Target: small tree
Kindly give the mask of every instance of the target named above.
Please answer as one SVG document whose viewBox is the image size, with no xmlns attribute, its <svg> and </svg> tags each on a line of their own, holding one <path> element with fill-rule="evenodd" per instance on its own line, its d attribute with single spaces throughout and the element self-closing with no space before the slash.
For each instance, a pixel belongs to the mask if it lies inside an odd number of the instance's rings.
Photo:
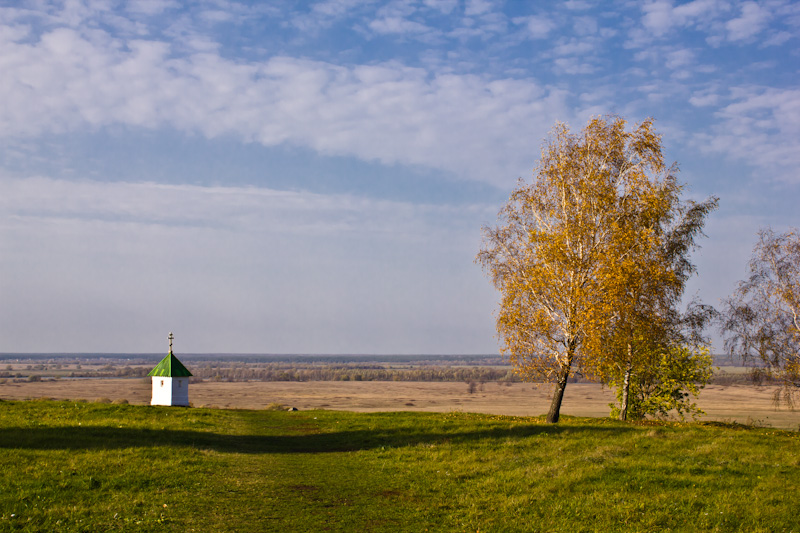
<svg viewBox="0 0 800 533">
<path fill-rule="evenodd" d="M 587 341 L 596 355 L 591 361 L 591 371 L 600 380 L 618 388 L 619 407 L 614 411 L 622 421 L 627 419 L 629 400 L 641 402 L 642 394 L 649 395 L 650 387 L 640 387 L 640 395 L 629 394 L 632 382 L 652 384 L 666 378 L 665 362 L 674 359 L 669 356 L 687 349 L 689 353 L 701 353 L 707 349 L 708 341 L 703 335 L 704 328 L 715 314 L 714 308 L 692 301 L 684 314 L 679 309 L 687 281 L 696 270 L 689 257 L 708 214 L 716 208 L 718 200 L 712 197 L 703 202 L 683 201 L 679 197 L 680 187 L 665 185 L 651 193 L 651 202 L 644 203 L 644 211 L 629 214 L 620 221 L 622 227 L 613 233 L 617 238 L 612 256 L 619 259 L 607 270 L 605 318 L 606 330 Z M 699 376 L 708 366 L 703 358 L 690 358 L 686 362 L 693 361 Z"/>
<path fill-rule="evenodd" d="M 629 336 L 632 331 L 663 324 L 655 318 L 660 311 L 670 310 L 675 293 L 682 291 L 681 270 L 675 267 L 685 261 L 685 240 L 664 237 L 673 219 L 681 213 L 680 190 L 674 175 L 675 168 L 664 165 L 660 140 L 649 119 L 627 132 L 622 117 L 593 118 L 580 134 L 572 134 L 564 124 L 557 124 L 543 150 L 532 184 L 521 182 L 500 214 L 502 225 L 484 229 L 484 245 L 477 258 L 502 295 L 496 328 L 513 365 L 524 378 L 556 382 L 547 422 L 557 422 L 568 377 L 577 372 L 600 373 L 601 377 L 613 378 L 612 368 L 632 368 L 615 353 L 615 359 L 605 358 L 610 346 L 624 343 L 630 356 L 637 347 Z M 681 289 L 658 290 L 661 283 Z M 673 234 L 690 229 L 679 224 Z"/>
<path fill-rule="evenodd" d="M 722 326 L 726 349 L 733 355 L 741 357 L 745 362 L 754 365 L 753 376 L 756 380 L 776 383 L 780 385 L 775 398 L 777 404 L 782 399 L 791 408 L 800 390 L 800 233 L 797 228 L 778 235 L 768 228 L 759 231 L 759 238 L 748 266 L 750 276 L 745 280 L 740 282 L 734 295 L 726 301 Z"/>
<path fill-rule="evenodd" d="M 623 419 L 641 420 L 648 416 L 667 417 L 673 410 L 683 421 L 687 415 L 693 417 L 703 413 L 692 400 L 708 382 L 712 375 L 712 358 L 707 347 L 695 351 L 686 346 L 671 346 L 666 348 L 657 348 L 639 359 L 646 359 L 648 364 L 641 365 L 637 372 L 625 374 L 628 380 L 627 386 L 623 386 L 618 375 L 609 379 L 608 384 L 617 389 L 616 394 L 618 404 L 611 404 L 611 416 Z"/>
</svg>

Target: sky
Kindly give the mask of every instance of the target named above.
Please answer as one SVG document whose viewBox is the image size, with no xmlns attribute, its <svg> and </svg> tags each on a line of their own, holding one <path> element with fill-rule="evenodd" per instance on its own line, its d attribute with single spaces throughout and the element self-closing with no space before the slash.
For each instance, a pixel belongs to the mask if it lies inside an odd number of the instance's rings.
<svg viewBox="0 0 800 533">
<path fill-rule="evenodd" d="M 498 352 L 494 318 L 499 296 L 474 259 L 481 246 L 482 226 L 491 226 L 519 179 L 530 180 L 544 141 L 556 121 L 579 131 L 593 115 L 619 114 L 634 124 L 652 116 L 663 139 L 666 159 L 679 163 L 687 199 L 721 198 L 693 258 L 699 268 L 686 293 L 717 307 L 744 276 L 759 227 L 797 227 L 800 198 L 800 3 L 787 0 L 732 2 L 720 0 L 668 1 L 375 0 L 268 1 L 251 4 L 226 1 L 0 0 L 0 352 L 166 352 L 168 332 L 175 332 L 175 353 L 489 354 Z"/>
</svg>

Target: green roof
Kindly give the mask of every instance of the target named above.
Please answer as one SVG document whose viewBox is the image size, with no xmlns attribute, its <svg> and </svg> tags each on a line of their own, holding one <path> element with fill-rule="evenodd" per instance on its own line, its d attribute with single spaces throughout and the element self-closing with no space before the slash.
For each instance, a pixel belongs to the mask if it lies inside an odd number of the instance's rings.
<svg viewBox="0 0 800 533">
<path fill-rule="evenodd" d="M 167 356 L 158 363 L 150 372 L 147 376 L 178 377 L 187 377 L 192 375 L 171 351 Z"/>
</svg>

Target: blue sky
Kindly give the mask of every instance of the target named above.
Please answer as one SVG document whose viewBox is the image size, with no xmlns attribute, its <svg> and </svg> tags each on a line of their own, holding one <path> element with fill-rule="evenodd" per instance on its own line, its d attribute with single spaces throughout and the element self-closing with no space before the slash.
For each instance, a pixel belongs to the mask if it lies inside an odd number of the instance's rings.
<svg viewBox="0 0 800 533">
<path fill-rule="evenodd" d="M 167 332 L 174 331 L 176 352 L 339 353 L 495 353 L 494 312 L 498 296 L 473 260 L 480 246 L 481 226 L 492 223 L 519 177 L 529 179 L 543 141 L 556 120 L 580 130 L 591 116 L 617 112 L 633 122 L 654 116 L 669 160 L 679 162 L 689 198 L 720 197 L 721 207 L 709 220 L 689 292 L 714 305 L 733 291 L 744 270 L 760 225 L 781 230 L 798 224 L 800 148 L 800 3 L 781 0 L 734 2 L 715 0 L 634 2 L 442 0 L 264 2 L 256 5 L 224 1 L 39 1 L 0 4 L 0 351 L 164 352 Z"/>
</svg>

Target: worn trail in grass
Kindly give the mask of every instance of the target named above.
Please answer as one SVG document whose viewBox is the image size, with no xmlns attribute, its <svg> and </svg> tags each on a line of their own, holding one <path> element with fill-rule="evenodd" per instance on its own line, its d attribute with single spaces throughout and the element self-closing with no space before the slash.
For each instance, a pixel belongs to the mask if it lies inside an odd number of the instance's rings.
<svg viewBox="0 0 800 533">
<path fill-rule="evenodd" d="M 116 531 L 356 531 L 436 530 L 441 531 L 590 531 L 633 530 L 800 531 L 800 441 L 798 433 L 720 425 L 626 424 L 604 419 L 567 419 L 555 427 L 539 419 L 453 413 L 357 413 L 326 411 L 291 412 L 161 408 L 68 402 L 0 402 L 0 530 Z"/>
</svg>

